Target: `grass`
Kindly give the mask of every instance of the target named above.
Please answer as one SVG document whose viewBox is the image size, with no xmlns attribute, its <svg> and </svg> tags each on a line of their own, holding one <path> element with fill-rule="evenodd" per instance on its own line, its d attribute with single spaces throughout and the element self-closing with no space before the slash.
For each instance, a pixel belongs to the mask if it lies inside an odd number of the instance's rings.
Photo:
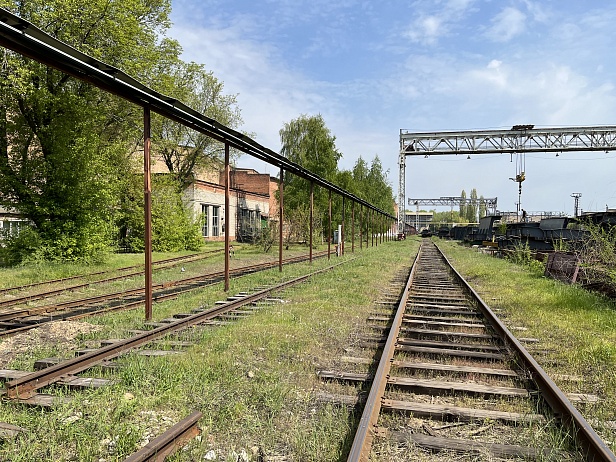
<svg viewBox="0 0 616 462">
<path fill-rule="evenodd" d="M 118 359 L 118 372 L 92 371 L 86 375 L 117 379 L 115 386 L 76 392 L 54 387 L 44 391 L 73 399 L 49 411 L 5 402 L 0 405 L 0 421 L 27 428 L 26 435 L 0 443 L 0 460 L 23 461 L 120 461 L 140 446 L 195 410 L 203 411 L 202 435 L 170 459 L 174 462 L 200 460 L 213 450 L 219 460 L 238 460 L 238 454 L 281 456 L 300 461 L 336 461 L 346 459 L 357 417 L 350 409 L 317 403 L 314 392 L 323 389 L 315 371 L 334 368 L 348 352 L 349 341 L 365 330 L 365 319 L 374 309 L 378 295 L 401 269 L 410 265 L 419 240 L 409 239 L 366 249 L 338 258 L 315 260 L 314 265 L 299 264 L 231 280 L 231 294 L 288 279 L 342 260 L 345 264 L 278 295 L 284 302 L 265 305 L 253 315 L 226 326 L 194 328 L 173 339 L 189 340 L 194 344 L 179 355 L 149 359 L 132 353 Z M 614 421 L 615 370 L 613 346 L 615 332 L 613 306 L 604 298 L 546 279 L 522 267 L 473 252 L 454 243 L 438 241 L 459 270 L 471 281 L 491 307 L 502 310 L 508 325 L 529 328 L 521 336 L 540 338 L 539 348 L 551 351 L 540 360 L 556 364 L 547 372 L 583 376 L 584 382 L 560 381 L 567 391 L 599 393 L 605 400 L 598 406 L 580 407 L 585 417 Z M 144 310 L 140 309 L 94 317 L 86 321 L 101 325 L 104 330 L 81 336 L 79 346 L 95 346 L 100 338 L 125 338 L 127 329 L 141 328 Z M 226 296 L 220 283 L 154 306 L 155 321 L 200 306 L 210 306 Z M 59 355 L 67 357 L 72 353 L 48 345 L 35 353 L 17 358 L 12 365 L 28 370 L 37 357 Z M 236 252 L 238 265 L 264 256 L 256 249 L 247 248 Z M 616 440 L 614 434 L 599 426 L 600 434 L 609 441 Z M 276 258 L 275 248 L 266 258 Z M 306 251 L 300 248 L 288 252 Z"/>
<path fill-rule="evenodd" d="M 529 330 L 512 332 L 519 337 L 535 337 L 541 342 L 527 348 L 547 350 L 545 355 L 535 357 L 550 375 L 556 375 L 555 382 L 566 392 L 598 394 L 603 400 L 597 405 L 578 405 L 579 410 L 608 443 L 613 452 L 616 448 L 616 432 L 605 427 L 603 422 L 616 420 L 616 304 L 602 295 L 591 293 L 577 286 L 571 286 L 544 277 L 542 273 L 531 267 L 518 265 L 475 252 L 450 241 L 437 241 L 439 245 L 453 264 L 478 292 L 489 306 L 498 310 L 499 316 L 504 316 L 507 327 L 522 327 Z"/>
<path fill-rule="evenodd" d="M 0 267 L 0 288 L 8 288 L 43 281 L 63 278 L 83 274 L 144 264 L 144 254 L 108 254 L 103 262 L 87 264 L 83 263 L 38 262 L 28 262 L 13 268 Z M 174 253 L 168 252 L 158 252 L 153 254 L 153 261 L 186 255 L 195 253 L 186 251 Z M 205 251 L 221 248 L 223 244 L 215 243 L 209 243 L 204 249 Z"/>
<path fill-rule="evenodd" d="M 321 387 L 315 371 L 329 366 L 342 355 L 351 335 L 365 320 L 375 298 L 401 266 L 409 265 L 416 241 L 388 243 L 360 251 L 340 258 L 333 257 L 329 264 L 343 261 L 347 263 L 281 294 L 284 302 L 265 306 L 250 317 L 219 328 L 197 328 L 181 335 L 195 344 L 182 355 L 149 359 L 135 354 L 119 358 L 119 372 L 102 374 L 119 382 L 114 386 L 72 393 L 55 387 L 47 391 L 56 394 L 65 393 L 73 398 L 70 404 L 60 405 L 50 413 L 4 402 L 0 408 L 0 420 L 27 428 L 27 434 L 0 444 L 0 460 L 24 461 L 39 460 L 111 461 L 122 460 L 148 438 L 155 436 L 194 410 L 202 411 L 202 436 L 170 459 L 177 461 L 200 460 L 210 451 L 216 451 L 219 460 L 236 460 L 240 452 L 285 455 L 294 460 L 339 461 L 348 450 L 355 415 L 348 409 L 319 404 L 314 399 L 314 391 Z M 140 328 L 143 317 L 141 309 L 128 312 L 113 313 L 87 320 L 105 327 L 103 331 L 89 334 L 80 339 L 83 345 L 95 345 L 98 339 L 124 337 L 126 329 Z M 159 319 L 200 306 L 210 305 L 225 296 L 220 283 L 174 300 L 154 305 L 154 318 Z M 284 268 L 282 275 L 277 269 L 232 280 L 230 294 L 309 272 L 309 264 L 296 264 Z M 71 356 L 68 352 L 45 347 L 36 354 Z M 30 369 L 33 355 L 25 355 L 12 363 Z M 327 259 L 315 260 L 312 269 L 328 266 Z"/>
</svg>

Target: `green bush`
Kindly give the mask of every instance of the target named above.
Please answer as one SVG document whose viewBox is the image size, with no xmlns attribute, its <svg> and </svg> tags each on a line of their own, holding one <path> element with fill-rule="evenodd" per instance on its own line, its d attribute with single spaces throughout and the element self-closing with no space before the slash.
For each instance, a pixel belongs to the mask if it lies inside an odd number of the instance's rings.
<svg viewBox="0 0 616 462">
<path fill-rule="evenodd" d="M 610 226 L 588 223 L 584 223 L 584 228 L 588 233 L 588 237 L 574 250 L 585 272 L 583 278 L 586 283 L 601 285 L 610 292 L 616 293 L 616 226 Z"/>
<path fill-rule="evenodd" d="M 538 274 L 543 274 L 545 269 L 544 264 L 534 258 L 533 254 L 527 242 L 523 244 L 517 244 L 512 251 L 507 254 L 507 259 L 516 264 L 527 267 L 534 272 Z"/>
<path fill-rule="evenodd" d="M 0 263 L 4 266 L 13 266 L 18 264 L 33 257 L 42 244 L 42 240 L 37 231 L 30 227 L 25 227 L 17 234 L 13 234 L 3 233 L 2 240 L 2 244 L 0 247 Z"/>
<path fill-rule="evenodd" d="M 155 175 L 152 180 L 152 247 L 154 251 L 162 251 L 199 250 L 203 243 L 199 222 L 191 217 L 182 200 L 182 196 L 177 183 L 171 175 Z M 139 182 L 135 181 L 128 185 L 122 203 L 122 210 L 119 215 L 118 228 L 123 231 L 120 240 L 120 246 L 131 252 L 142 252 L 145 247 L 145 236 L 143 202 L 143 190 L 139 191 Z"/>
</svg>

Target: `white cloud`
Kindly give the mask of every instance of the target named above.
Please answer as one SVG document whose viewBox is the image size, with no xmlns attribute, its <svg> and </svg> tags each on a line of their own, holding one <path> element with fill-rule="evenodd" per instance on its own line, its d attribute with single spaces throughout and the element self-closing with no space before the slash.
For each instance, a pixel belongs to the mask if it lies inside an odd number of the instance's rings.
<svg viewBox="0 0 616 462">
<path fill-rule="evenodd" d="M 378 153 L 396 190 L 397 186 L 398 129 L 433 130 L 507 128 L 520 123 L 533 123 L 539 126 L 605 125 L 616 119 L 616 92 L 610 79 L 614 72 L 609 56 L 615 36 L 607 18 L 614 18 L 607 7 L 603 18 L 598 10 L 582 15 L 561 10 L 548 12 L 558 16 L 547 21 L 548 15 L 538 2 L 523 0 L 516 3 L 520 8 L 504 8 L 482 32 L 497 43 L 481 41 L 481 15 L 475 14 L 479 4 L 476 0 L 424 0 L 414 3 L 412 26 L 401 41 L 399 32 L 394 43 L 391 34 L 385 44 L 371 43 L 370 51 L 378 50 L 381 69 L 370 69 L 369 74 L 358 74 L 345 81 L 318 81 L 308 77 L 283 56 L 287 43 L 274 41 L 288 34 L 292 39 L 293 27 L 278 29 L 276 34 L 267 34 L 275 19 L 236 13 L 225 23 L 202 22 L 197 26 L 187 18 L 173 29 L 171 35 L 179 40 L 185 50 L 184 58 L 204 63 L 223 82 L 228 93 L 238 93 L 246 130 L 257 134 L 256 140 L 277 151 L 279 145 L 278 132 L 282 125 L 301 114 L 322 113 L 343 155 L 341 168 L 351 168 L 359 154 L 368 160 Z M 512 174 L 508 156 L 475 156 L 470 160 L 449 157 L 411 160 L 406 179 L 410 194 L 431 197 L 458 193 L 476 186 L 480 194 L 498 196 L 501 210 L 511 210 L 517 198 L 517 186 L 508 179 Z M 569 155 L 528 161 L 529 178 L 525 185 L 523 200 L 527 210 L 560 209 L 561 198 L 554 207 L 554 197 L 565 198 L 567 206 L 571 190 L 580 190 L 589 201 L 601 202 L 602 191 L 592 192 L 596 184 L 607 185 L 610 168 L 580 161 L 563 162 Z M 329 66 L 336 72 L 334 60 L 319 61 L 319 55 L 312 55 L 309 65 L 323 66 L 319 73 L 327 78 Z M 321 42 L 313 42 L 309 34 L 300 40 L 317 48 L 331 46 L 333 38 L 340 38 L 333 33 Z M 249 156 L 244 156 L 239 164 L 275 174 L 273 167 L 251 165 Z M 417 53 L 417 45 L 408 46 L 409 40 L 431 47 L 429 52 Z M 525 42 L 527 31 L 534 33 L 532 47 Z M 439 42 L 453 37 L 444 48 L 434 48 Z M 320 13 L 311 8 L 306 14 L 313 18 Z M 404 27 L 399 19 L 392 31 Z M 293 11 L 289 11 L 287 20 L 293 22 Z M 541 29 L 532 30 L 540 22 Z M 340 39 L 354 40 L 344 35 Z"/>
<path fill-rule="evenodd" d="M 447 30 L 440 19 L 435 16 L 426 16 L 417 19 L 406 33 L 407 37 L 411 39 L 411 41 L 427 45 L 432 45 L 436 43 L 439 37 L 445 34 Z"/>
<path fill-rule="evenodd" d="M 457 25 L 472 8 L 477 0 L 449 0 L 445 2 L 417 2 L 413 5 L 414 9 L 414 16 L 418 17 L 412 23 L 404 35 L 413 42 L 431 46 L 437 44 L 438 40 L 442 37 L 450 35 Z"/>
<path fill-rule="evenodd" d="M 516 8 L 510 7 L 506 7 L 492 19 L 492 26 L 487 30 L 485 35 L 492 40 L 499 42 L 506 42 L 510 40 L 514 37 L 524 32 L 527 18 L 525 14 Z"/>
<path fill-rule="evenodd" d="M 274 148 L 278 145 L 278 132 L 283 122 L 306 112 L 324 110 L 329 105 L 320 93 L 317 83 L 307 81 L 302 75 L 287 69 L 273 46 L 244 38 L 250 25 L 242 21 L 238 21 L 226 27 L 199 27 L 188 24 L 178 24 L 172 31 L 172 36 L 180 41 L 184 50 L 184 59 L 202 63 L 224 82 L 226 92 L 237 93 L 246 129 L 251 132 L 255 132 L 259 141 L 266 146 Z"/>
</svg>

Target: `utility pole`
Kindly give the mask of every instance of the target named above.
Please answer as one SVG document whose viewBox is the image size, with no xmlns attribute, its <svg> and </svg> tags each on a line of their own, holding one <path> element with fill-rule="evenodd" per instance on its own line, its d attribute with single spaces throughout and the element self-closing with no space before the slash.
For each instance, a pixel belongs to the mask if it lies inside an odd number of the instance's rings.
<svg viewBox="0 0 616 462">
<path fill-rule="evenodd" d="M 576 218 L 578 217 L 579 203 L 579 198 L 583 195 L 580 193 L 572 193 L 571 196 L 572 197 L 574 198 L 574 217 Z"/>
</svg>

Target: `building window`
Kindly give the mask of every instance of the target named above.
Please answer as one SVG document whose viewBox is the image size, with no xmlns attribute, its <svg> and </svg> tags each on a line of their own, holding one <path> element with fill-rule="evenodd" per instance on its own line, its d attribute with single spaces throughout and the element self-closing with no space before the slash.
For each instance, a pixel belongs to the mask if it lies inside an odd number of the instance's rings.
<svg viewBox="0 0 616 462">
<path fill-rule="evenodd" d="M 208 218 L 209 206 L 206 204 L 202 204 L 201 224 L 202 232 L 202 236 L 207 237 L 209 236 L 209 226 L 208 228 L 209 222 Z"/>
<path fill-rule="evenodd" d="M 212 236 L 216 237 L 219 236 L 220 210 L 220 206 L 212 206 Z"/>
</svg>

